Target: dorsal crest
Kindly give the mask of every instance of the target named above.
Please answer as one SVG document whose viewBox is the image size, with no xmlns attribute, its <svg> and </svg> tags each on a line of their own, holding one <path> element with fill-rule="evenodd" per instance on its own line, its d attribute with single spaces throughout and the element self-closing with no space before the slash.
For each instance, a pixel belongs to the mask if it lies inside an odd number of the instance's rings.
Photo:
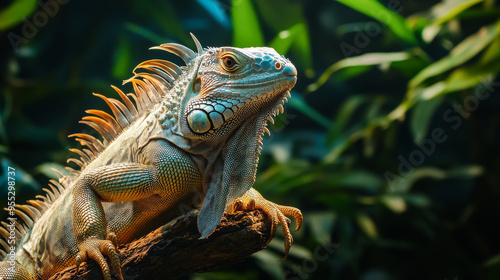
<svg viewBox="0 0 500 280">
<path fill-rule="evenodd" d="M 112 86 L 114 90 L 118 93 L 122 101 L 94 93 L 97 96 L 103 99 L 111 109 L 113 116 L 103 111 L 97 110 L 88 110 L 85 112 L 94 116 L 85 116 L 80 122 L 89 125 L 102 135 L 103 140 L 102 142 L 91 135 L 80 133 L 69 135 L 69 137 L 74 137 L 83 146 L 89 147 L 86 149 L 78 150 L 73 148 L 73 151 L 80 155 L 80 159 L 71 159 L 67 160 L 78 164 L 82 169 L 89 163 L 119 135 L 138 118 L 150 111 L 152 107 L 161 102 L 165 94 L 171 91 L 179 77 L 185 73 L 192 62 L 197 56 L 202 54 L 203 50 L 200 43 L 192 33 L 191 35 L 197 47 L 197 53 L 182 45 L 174 43 L 161 44 L 160 46 L 149 48 L 162 50 L 170 52 L 180 57 L 186 63 L 186 67 L 181 67 L 169 61 L 158 59 L 154 59 L 142 62 L 133 69 L 134 76 L 129 79 L 124 81 L 123 84 L 132 83 L 134 93 L 125 94 L 119 88 Z M 78 175 L 78 171 L 70 170 L 73 174 Z M 148 72 L 138 72 L 138 70 L 145 70 Z"/>
<path fill-rule="evenodd" d="M 24 221 L 24 224 L 16 223 L 15 233 L 16 244 L 20 244 L 19 240 L 28 234 L 35 221 L 37 221 L 50 206 L 69 186 L 85 167 L 93 161 L 115 139 L 134 122 L 148 112 L 156 105 L 161 102 L 166 102 L 163 98 L 166 94 L 172 91 L 180 77 L 185 74 L 196 57 L 203 53 L 202 46 L 193 34 L 191 35 L 197 47 L 197 53 L 182 45 L 173 43 L 169 43 L 150 48 L 167 51 L 179 56 L 187 65 L 181 67 L 169 61 L 158 59 L 145 61 L 136 66 L 133 71 L 134 76 L 122 83 L 131 83 L 135 92 L 126 94 L 116 86 L 111 86 L 118 94 L 121 100 L 106 97 L 100 94 L 92 93 L 96 96 L 104 100 L 111 110 L 112 114 L 99 110 L 86 110 L 87 115 L 80 122 L 93 128 L 102 136 L 102 140 L 86 133 L 77 133 L 69 135 L 81 144 L 82 149 L 69 149 L 80 157 L 78 158 L 70 158 L 67 162 L 72 162 L 79 166 L 81 170 L 76 170 L 70 167 L 65 167 L 73 176 L 66 176 L 54 169 L 60 180 L 50 180 L 49 188 L 44 188 L 46 195 L 38 195 L 35 200 L 26 201 L 31 205 L 22 205 L 16 204 L 13 212 Z M 7 243 L 9 235 L 8 223 L 2 222 L 0 228 L 0 234 L 5 240 L 0 239 L 0 261 L 5 258 L 6 254 L 11 249 Z"/>
</svg>

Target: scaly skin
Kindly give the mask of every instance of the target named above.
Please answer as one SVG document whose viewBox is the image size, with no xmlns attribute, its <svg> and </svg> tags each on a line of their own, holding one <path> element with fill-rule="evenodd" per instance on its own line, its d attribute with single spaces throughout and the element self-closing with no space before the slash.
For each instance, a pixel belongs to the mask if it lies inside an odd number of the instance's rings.
<svg viewBox="0 0 500 280">
<path fill-rule="evenodd" d="M 181 57 L 188 65 L 183 69 L 167 61 L 152 60 L 141 63 L 134 70 L 134 77 L 126 81 L 132 83 L 135 93 L 128 96 L 115 87 L 123 102 L 96 94 L 109 105 L 114 116 L 98 110 L 85 111 L 93 116 L 84 117 L 81 122 L 93 127 L 102 135 L 102 141 L 86 134 L 71 134 L 87 149 L 73 150 L 81 158 L 68 160 L 82 167 L 78 171 L 72 170 L 72 175 L 60 177 L 59 182 L 52 181 L 46 197 L 28 201 L 31 205 L 21 205 L 14 211 L 28 224 L 28 228 L 19 227 L 16 242 L 16 269 L 6 262 L 0 263 L 0 279 L 45 279 L 68 266 L 92 260 L 100 265 L 105 279 L 111 280 L 111 270 L 105 257 L 109 257 L 112 269 L 123 279 L 116 247 L 142 236 L 181 214 L 187 209 L 201 206 L 197 224 L 202 238 L 207 238 L 219 222 L 226 208 L 230 211 L 262 209 L 273 221 L 272 233 L 273 237 L 280 222 L 284 232 L 286 257 L 293 240 L 288 228 L 290 221 L 285 215 L 290 215 L 296 220 L 298 230 L 303 220 L 299 209 L 287 206 L 281 206 L 266 200 L 253 187 L 258 159 L 267 122 L 283 110 L 282 103 L 295 83 L 297 74 L 294 66 L 270 48 L 249 48 L 243 49 L 228 47 L 203 49 L 193 35 L 198 50 L 198 54 L 178 44 L 166 44 L 153 48 L 171 52 Z M 0 234 L 8 238 L 8 231 L 0 226 Z"/>
<path fill-rule="evenodd" d="M 295 231 L 299 230 L 302 224 L 303 218 L 300 210 L 294 207 L 278 205 L 263 198 L 261 194 L 253 188 L 251 188 L 241 197 L 233 201 L 233 204 L 228 205 L 227 210 L 229 213 L 233 213 L 237 211 L 250 211 L 259 209 L 270 215 L 272 220 L 271 235 L 268 243 L 276 233 L 278 224 L 281 224 L 283 229 L 285 244 L 285 255 L 283 260 L 287 258 L 291 246 L 293 242 L 293 239 L 289 229 L 289 226 L 291 222 L 285 215 L 293 216 L 297 224 Z"/>
</svg>

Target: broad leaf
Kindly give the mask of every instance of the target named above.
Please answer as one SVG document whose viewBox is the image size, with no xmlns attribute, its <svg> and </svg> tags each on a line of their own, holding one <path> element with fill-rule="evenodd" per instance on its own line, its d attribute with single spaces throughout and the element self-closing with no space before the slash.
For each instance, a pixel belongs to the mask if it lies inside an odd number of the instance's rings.
<svg viewBox="0 0 500 280">
<path fill-rule="evenodd" d="M 395 34 L 406 42 L 412 44 L 416 44 L 417 40 L 413 32 L 405 18 L 389 9 L 376 0 L 359 0 L 355 1 L 349 0 L 336 0 L 354 9 L 387 25 Z"/>
<path fill-rule="evenodd" d="M 330 122 L 327 118 L 322 115 L 317 111 L 306 103 L 304 99 L 296 93 L 292 94 L 292 98 L 289 99 L 289 105 L 290 107 L 295 109 L 306 115 L 315 121 L 319 124 L 325 127 L 328 127 Z"/>
<path fill-rule="evenodd" d="M 443 73 L 451 69 L 464 63 L 476 55 L 488 46 L 493 40 L 499 36 L 500 22 L 498 22 L 490 26 L 481 28 L 478 32 L 465 39 L 452 50 L 449 55 L 430 65 L 417 74 L 410 82 L 410 87 L 415 87 L 417 86 L 429 78 Z"/>
<path fill-rule="evenodd" d="M 410 127 L 413 137 L 413 139 L 416 144 L 420 144 L 427 134 L 431 121 L 435 111 L 444 100 L 436 98 L 430 100 L 418 102 L 413 109 L 410 121 Z"/>
<path fill-rule="evenodd" d="M 114 78 L 121 79 L 126 79 L 130 74 L 130 69 L 132 66 L 132 60 L 131 47 L 130 43 L 127 39 L 123 37 L 119 39 L 118 44 L 114 53 L 114 66 L 112 72 Z"/>
<path fill-rule="evenodd" d="M 311 51 L 309 35 L 307 27 L 305 23 L 300 23 L 295 25 L 287 30 L 281 31 L 271 42 L 269 46 L 273 48 L 280 54 L 285 55 L 291 48 L 294 53 L 297 59 L 299 64 L 300 65 L 305 68 L 304 72 L 308 77 L 312 77 L 314 73 L 312 69 L 312 55 Z"/>
<path fill-rule="evenodd" d="M 145 28 L 133 23 L 126 23 L 125 26 L 126 29 L 153 42 L 158 45 L 165 43 L 166 39 L 163 37 L 157 34 L 146 28 Z"/>
<path fill-rule="evenodd" d="M 247 47 L 264 46 L 264 41 L 262 31 L 259 24 L 257 16 L 250 0 L 232 0 L 232 9 L 231 14 L 233 25 L 233 46 L 238 47 Z"/>
<path fill-rule="evenodd" d="M 378 234 L 378 231 L 374 221 L 367 215 L 360 212 L 357 216 L 357 220 L 358 224 L 363 231 L 364 231 L 366 235 L 372 238 L 377 238 Z"/>
<path fill-rule="evenodd" d="M 19 23 L 34 12 L 37 6 L 37 0 L 15 0 L 17 1 L 12 1 L 11 5 L 0 11 L 0 30 L 5 30 Z"/>
<path fill-rule="evenodd" d="M 440 25 L 452 19 L 456 18 L 457 15 L 471 7 L 485 0 L 445 0 L 440 3 L 435 5 L 431 10 L 431 14 L 434 20 L 433 25 Z"/>
<path fill-rule="evenodd" d="M 370 53 L 358 56 L 346 58 L 337 62 L 326 69 L 325 71 L 318 79 L 315 83 L 311 84 L 306 88 L 306 92 L 311 92 L 315 91 L 325 83 L 329 79 L 332 74 L 341 69 L 349 67 L 358 66 L 381 65 L 379 64 L 389 63 L 397 61 L 404 61 L 410 59 L 413 55 L 409 52 L 396 52 L 392 53 Z"/>
<path fill-rule="evenodd" d="M 405 211 L 406 211 L 407 207 L 405 200 L 400 196 L 388 195 L 386 195 L 382 197 L 382 203 L 388 208 L 392 211 L 396 213 L 401 213 Z"/>
</svg>

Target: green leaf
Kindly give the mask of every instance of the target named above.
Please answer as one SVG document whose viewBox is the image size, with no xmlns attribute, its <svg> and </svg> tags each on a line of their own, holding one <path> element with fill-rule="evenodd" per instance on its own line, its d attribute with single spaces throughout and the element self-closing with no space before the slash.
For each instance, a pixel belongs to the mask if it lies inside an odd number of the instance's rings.
<svg viewBox="0 0 500 280">
<path fill-rule="evenodd" d="M 164 30 L 165 33 L 170 34 L 174 34 L 176 38 L 185 44 L 185 45 L 194 47 L 194 44 L 188 32 L 185 31 L 183 26 L 172 4 L 168 1 L 156 0 L 151 1 L 132 2 L 134 9 L 151 19 Z M 162 37 L 161 43 L 165 43 L 166 39 L 164 35 Z"/>
<path fill-rule="evenodd" d="M 440 3 L 435 5 L 431 10 L 431 14 L 434 19 L 433 25 L 440 25 L 452 19 L 456 18 L 458 14 L 479 3 L 485 0 L 445 0 Z"/>
<path fill-rule="evenodd" d="M 356 77 L 365 73 L 371 69 L 372 67 L 370 66 L 362 65 L 360 66 L 353 66 L 346 68 L 345 68 L 338 72 L 334 78 L 335 83 L 336 82 L 341 82 Z"/>
<path fill-rule="evenodd" d="M 357 11 L 375 19 L 387 25 L 395 34 L 406 42 L 412 44 L 416 44 L 417 40 L 413 32 L 405 18 L 389 9 L 377 1 L 375 0 L 359 0 L 355 1 L 349 0 L 336 0 L 356 10 Z"/>
<path fill-rule="evenodd" d="M 303 15 L 304 5 L 302 1 L 276 0 L 271 1 L 265 0 L 255 0 L 256 6 L 258 10 L 259 17 L 263 19 L 264 22 L 276 32 L 288 29 L 296 24 L 306 22 Z M 277 12 L 278 10 L 280 15 L 287 15 L 285 16 L 277 16 Z"/>
<path fill-rule="evenodd" d="M 133 23 L 125 23 L 125 28 L 132 32 L 149 40 L 159 45 L 165 43 L 165 38 L 157 34 L 146 28 L 145 28 Z"/>
<path fill-rule="evenodd" d="M 481 83 L 485 83 L 492 78 L 491 75 L 497 74 L 500 70 L 500 65 L 497 61 L 492 61 L 486 65 L 479 64 L 468 67 L 464 67 L 456 70 L 452 72 L 446 80 L 445 88 L 441 94 L 445 94 L 450 92 L 454 92 L 465 89 L 473 87 Z"/>
<path fill-rule="evenodd" d="M 132 62 L 131 46 L 129 41 L 122 37 L 119 40 L 118 45 L 114 53 L 114 66 L 112 72 L 113 77 L 119 79 L 123 79 L 127 78 L 130 74 L 130 70 Z"/>
<path fill-rule="evenodd" d="M 429 78 L 443 73 L 451 69 L 464 63 L 476 55 L 488 46 L 492 41 L 498 37 L 500 26 L 500 21 L 490 26 L 481 28 L 478 32 L 470 36 L 457 45 L 450 53 L 449 55 L 423 69 L 410 81 L 409 86 L 414 88 Z"/>
<path fill-rule="evenodd" d="M 194 42 L 184 28 L 174 6 L 169 1 L 155 0 L 145 1 L 140 2 L 136 1 L 132 1 L 130 4 L 134 10 L 151 20 L 155 22 L 155 24 L 162 28 L 165 33 L 171 36 L 174 35 L 175 39 L 183 43 L 184 45 L 194 47 Z M 161 43 L 165 43 L 167 41 L 173 41 L 173 39 L 169 38 L 162 34 L 161 38 Z M 147 37 L 152 33 L 148 31 L 148 34 L 143 37 Z"/>
<path fill-rule="evenodd" d="M 338 187 L 347 189 L 350 188 L 357 188 L 372 192 L 376 192 L 382 185 L 381 177 L 366 171 L 352 171 L 348 173 L 335 173 L 325 174 L 325 182 L 329 188 L 334 187 Z"/>
<path fill-rule="evenodd" d="M 315 91 L 325 83 L 329 79 L 332 74 L 341 69 L 349 67 L 358 66 L 364 66 L 385 64 L 397 61 L 404 61 L 409 59 L 414 55 L 409 52 L 395 52 L 393 53 L 371 53 L 353 57 L 346 58 L 337 62 L 326 69 L 325 71 L 318 79 L 315 83 L 309 85 L 305 91 L 309 93 Z"/>
<path fill-rule="evenodd" d="M 452 169 L 448 171 L 448 175 L 453 178 L 463 178 L 468 179 L 477 177 L 482 175 L 486 172 L 485 171 L 483 167 L 478 165 L 468 165 L 464 166 L 459 166 Z"/>
<path fill-rule="evenodd" d="M 401 213 L 405 211 L 406 211 L 407 206 L 405 201 L 402 197 L 398 196 L 391 195 L 387 195 L 382 197 L 382 203 L 388 208 L 395 213 Z"/>
<path fill-rule="evenodd" d="M 413 52 L 414 56 L 407 60 L 399 61 L 395 61 L 390 64 L 391 70 L 394 70 L 404 75 L 407 80 L 409 80 L 412 78 L 431 63 L 433 62 L 421 49 L 415 48 Z"/>
<path fill-rule="evenodd" d="M 269 47 L 273 48 L 280 54 L 285 55 L 291 48 L 299 64 L 305 68 L 304 73 L 307 77 L 314 77 L 314 72 L 312 69 L 312 58 L 311 47 L 309 37 L 309 32 L 305 23 L 298 23 L 290 28 L 282 31 L 273 39 L 269 45 Z"/>
<path fill-rule="evenodd" d="M 409 191 L 414 184 L 416 182 L 421 179 L 426 178 L 431 178 L 435 180 L 442 180 L 447 178 L 446 172 L 438 168 L 430 167 L 422 167 L 420 168 L 415 168 L 407 173 L 401 174 L 397 174 L 398 177 L 395 178 L 389 182 L 389 190 L 399 193 L 405 193 Z"/>
<path fill-rule="evenodd" d="M 301 96 L 296 93 L 292 93 L 292 98 L 289 98 L 289 106 L 299 111 L 309 117 L 315 121 L 319 124 L 327 128 L 329 127 L 330 121 L 320 113 L 313 108 L 314 107 L 309 106 Z"/>
<path fill-rule="evenodd" d="M 259 13 L 259 18 L 262 18 L 266 25 L 272 28 L 278 34 L 269 45 L 274 48 L 281 54 L 285 54 L 284 49 L 291 49 L 294 57 L 294 62 L 301 66 L 299 68 L 307 77 L 312 78 L 314 75 L 312 64 L 312 55 L 310 43 L 310 37 L 307 22 L 303 15 L 303 5 L 300 1 L 276 0 L 271 1 L 263 0 L 257 0 L 256 2 Z M 279 13 L 287 16 L 276 16 L 276 11 L 279 11 Z"/>
<path fill-rule="evenodd" d="M 314 77 L 315 73 L 312 67 L 312 53 L 310 43 L 310 38 L 309 34 L 308 29 L 305 23 L 302 23 L 297 26 L 297 28 L 300 31 L 296 33 L 296 38 L 292 47 L 292 51 L 295 55 L 296 58 L 299 62 L 299 64 L 306 68 L 304 72 L 307 77 L 310 78 Z"/>
<path fill-rule="evenodd" d="M 264 46 L 264 40 L 261 28 L 260 27 L 257 16 L 250 0 L 232 0 L 232 8 L 231 13 L 233 25 L 233 46 L 238 47 L 249 47 Z"/>
<path fill-rule="evenodd" d="M 16 0 L 12 1 L 11 5 L 0 11 L 0 30 L 6 30 L 11 27 L 19 23 L 25 18 L 27 17 L 35 11 L 37 4 L 37 0 Z"/>
<path fill-rule="evenodd" d="M 418 102 L 413 109 L 410 121 L 410 127 L 413 137 L 413 139 L 416 144 L 420 144 L 427 134 L 431 121 L 435 111 L 440 105 L 443 101 L 443 99 L 438 99 L 434 99 Z"/>
<path fill-rule="evenodd" d="M 429 100 L 447 94 L 471 88 L 481 84 L 488 83 L 493 77 L 491 76 L 498 74 L 500 71 L 500 65 L 495 59 L 484 64 L 482 63 L 459 68 L 452 72 L 445 81 L 442 81 L 425 88 L 418 88 L 408 94 L 414 101 L 418 99 L 421 100 Z"/>
<path fill-rule="evenodd" d="M 483 265 L 484 267 L 488 267 L 493 266 L 500 264 L 500 255 L 497 255 L 487 260 Z"/>
<path fill-rule="evenodd" d="M 359 95 L 350 96 L 349 99 L 343 103 L 338 111 L 337 115 L 334 120 L 331 124 L 329 132 L 326 139 L 327 143 L 332 143 L 336 140 L 341 138 L 345 135 L 343 133 L 348 123 L 355 115 L 355 113 L 359 107 L 368 101 L 367 96 Z"/>
<path fill-rule="evenodd" d="M 500 38 L 497 37 L 491 44 L 484 52 L 480 59 L 480 62 L 484 64 L 488 63 L 492 61 L 498 61 L 500 58 Z"/>
<path fill-rule="evenodd" d="M 295 26 L 291 28 L 290 29 L 279 32 L 277 36 L 273 39 L 269 45 L 269 47 L 274 48 L 279 54 L 286 55 L 291 47 L 293 42 L 296 37 L 297 30 L 297 26 Z"/>
<path fill-rule="evenodd" d="M 304 214 L 305 218 L 304 220 L 308 224 L 312 234 L 317 240 L 324 242 L 328 242 L 330 236 L 336 222 L 338 218 L 336 213 L 329 211 L 323 212 L 316 212 Z"/>
<path fill-rule="evenodd" d="M 470 9 L 466 10 L 458 15 L 456 18 L 459 19 L 473 19 L 473 20 L 489 18 L 498 18 L 499 15 L 500 17 L 500 8 L 497 8 L 488 4 L 480 6 L 482 8 L 474 9 Z"/>
<path fill-rule="evenodd" d="M 345 139 L 341 139 L 337 145 L 327 154 L 325 156 L 322 161 L 326 164 L 331 164 L 335 162 L 345 150 L 347 150 L 355 141 L 355 140 L 359 139 L 358 135 L 361 135 L 360 131 L 355 132 L 352 136 Z"/>
<path fill-rule="evenodd" d="M 296 54 L 297 60 L 299 60 L 299 64 L 302 65 L 305 69 L 304 73 L 309 77 L 312 77 L 314 74 L 312 68 L 312 55 L 311 51 L 309 35 L 308 30 L 305 23 L 299 23 L 288 29 L 280 32 L 271 42 L 269 46 L 273 48 L 280 54 L 285 55 L 291 48 Z"/>
<path fill-rule="evenodd" d="M 374 222 L 368 215 L 361 213 L 360 212 L 357 216 L 357 222 L 360 227 L 366 235 L 372 238 L 376 238 L 378 237 L 378 233 L 377 228 Z"/>
<path fill-rule="evenodd" d="M 484 174 L 484 170 L 481 166 L 473 165 L 469 165 L 467 166 L 460 166 L 449 170 L 445 170 L 434 167 L 425 167 L 415 168 L 407 173 L 403 174 L 398 174 L 395 176 L 399 176 L 389 182 L 389 189 L 393 191 L 400 192 L 406 192 L 410 190 L 414 183 L 420 180 L 425 178 L 429 178 L 435 180 L 443 180 L 453 178 L 474 178 L 483 174 Z"/>
<path fill-rule="evenodd" d="M 406 202 L 420 208 L 424 208 L 429 207 L 429 206 L 431 203 L 428 197 L 424 195 L 420 194 L 410 193 L 408 193 L 403 196 Z"/>
</svg>

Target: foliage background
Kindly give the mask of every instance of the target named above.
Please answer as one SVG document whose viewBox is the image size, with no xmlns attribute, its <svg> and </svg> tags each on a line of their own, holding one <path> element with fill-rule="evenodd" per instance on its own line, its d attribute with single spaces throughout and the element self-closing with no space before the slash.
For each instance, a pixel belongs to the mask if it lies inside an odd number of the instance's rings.
<svg viewBox="0 0 500 280">
<path fill-rule="evenodd" d="M 120 85 L 137 63 L 166 54 L 146 50 L 152 46 L 167 42 L 178 42 L 194 48 L 188 32 L 193 32 L 204 46 L 272 46 L 292 60 L 299 70 L 299 79 L 285 113 L 273 127 L 272 137 L 266 137 L 256 187 L 267 199 L 303 209 L 305 226 L 294 234 L 295 242 L 289 258 L 282 262 L 282 240 L 280 235 L 263 251 L 241 264 L 218 272 L 186 276 L 182 279 L 496 279 L 500 276 L 500 214 L 499 159 L 500 100 L 498 95 L 500 63 L 500 10 L 497 0 L 398 1 L 266 0 L 100 1 L 13 0 L 0 2 L 0 69 L 1 73 L 0 126 L 1 182 L 7 182 L 6 171 L 8 166 L 16 167 L 16 201 L 21 202 L 38 194 L 54 174 L 50 167 L 62 169 L 70 155 L 67 149 L 77 145 L 65 136 L 87 128 L 78 123 L 86 109 L 104 109 L 106 105 L 89 93 L 115 94 L 109 84 Z M 6 197 L 6 188 L 2 187 L 0 197 Z"/>
</svg>

